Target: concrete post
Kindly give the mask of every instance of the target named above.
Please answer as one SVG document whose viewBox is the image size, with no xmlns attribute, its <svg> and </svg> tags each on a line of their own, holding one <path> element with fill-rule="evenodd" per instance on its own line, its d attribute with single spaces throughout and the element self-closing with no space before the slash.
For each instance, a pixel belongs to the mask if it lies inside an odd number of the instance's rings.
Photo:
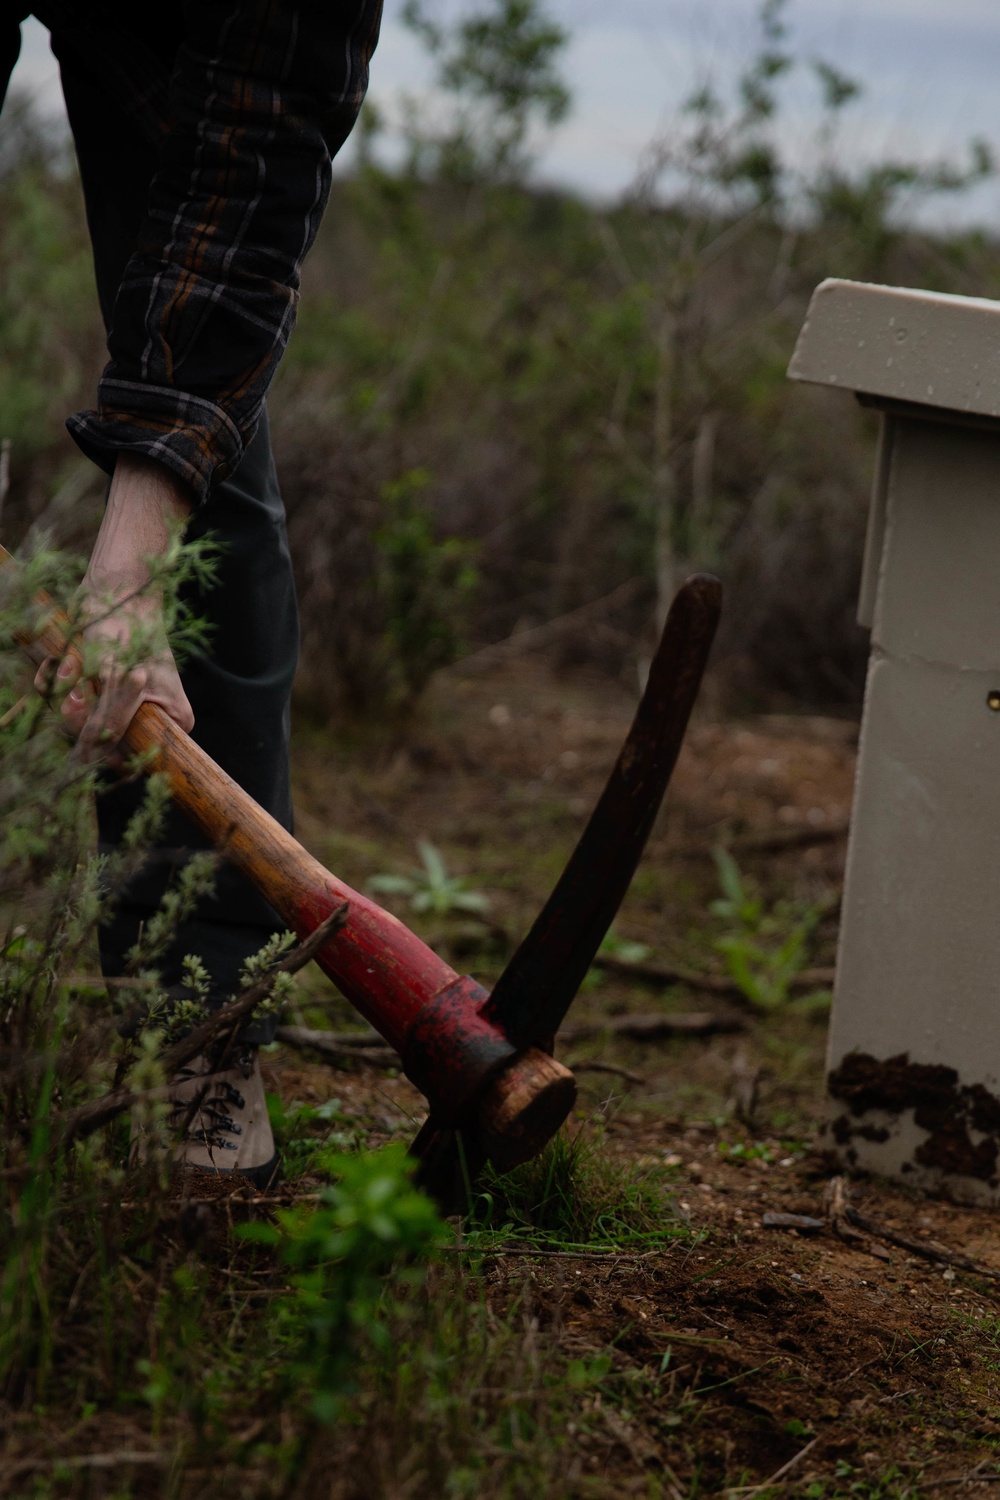
<svg viewBox="0 0 1000 1500">
<path fill-rule="evenodd" d="M 862 580 L 859 620 L 872 631 L 828 1055 L 829 1148 L 843 1164 L 886 1174 L 969 1203 L 1000 1203 L 1000 303 L 828 279 L 815 293 L 789 369 L 790 378 L 843 388 L 881 411 L 881 431 Z"/>
</svg>

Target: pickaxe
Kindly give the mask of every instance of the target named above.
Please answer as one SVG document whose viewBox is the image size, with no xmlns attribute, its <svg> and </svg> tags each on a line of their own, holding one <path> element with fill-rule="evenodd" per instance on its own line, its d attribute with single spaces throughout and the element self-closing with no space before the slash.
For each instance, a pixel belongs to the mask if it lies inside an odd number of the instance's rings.
<svg viewBox="0 0 1000 1500">
<path fill-rule="evenodd" d="M 575 1100 L 574 1076 L 550 1055 L 553 1039 L 621 903 L 653 825 L 682 743 L 722 607 L 720 583 L 714 577 L 696 574 L 683 585 L 673 601 L 632 726 L 600 799 L 552 894 L 490 993 L 469 976 L 460 976 L 394 916 L 332 875 L 246 793 L 155 704 L 142 704 L 127 731 L 122 745 L 165 777 L 175 802 L 255 885 L 298 937 L 306 937 L 337 907 L 348 902 L 347 922 L 315 957 L 350 1002 L 400 1055 L 404 1073 L 428 1099 L 431 1114 L 413 1143 L 424 1185 L 447 1207 L 460 1206 L 463 1187 L 489 1159 L 502 1171 L 534 1156 L 563 1123 Z M 43 611 L 38 628 L 21 642 L 36 662 L 70 651 L 69 620 L 54 607 Z M 12 560 L 0 547 L 0 565 Z"/>
</svg>

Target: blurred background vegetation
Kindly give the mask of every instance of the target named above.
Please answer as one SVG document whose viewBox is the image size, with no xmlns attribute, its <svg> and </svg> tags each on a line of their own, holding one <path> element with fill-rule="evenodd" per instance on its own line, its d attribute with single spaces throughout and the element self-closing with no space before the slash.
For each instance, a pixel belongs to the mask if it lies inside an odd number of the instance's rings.
<svg viewBox="0 0 1000 1500">
<path fill-rule="evenodd" d="M 701 565 L 721 572 L 729 600 L 714 675 L 717 705 L 730 709 L 801 706 L 847 711 L 860 702 L 867 641 L 853 620 L 876 419 L 850 404 L 786 382 L 785 369 L 813 287 L 831 274 L 991 297 L 1000 294 L 1000 244 L 986 232 L 914 229 L 913 200 L 961 193 L 993 170 L 988 148 L 971 142 L 968 162 L 846 164 L 838 148 L 841 120 L 858 104 L 860 85 L 828 64 L 796 55 L 786 0 L 764 0 L 756 46 L 736 74 L 695 88 L 637 164 L 632 187 L 615 203 L 596 203 L 534 182 L 531 147 L 572 105 L 559 68 L 567 38 L 537 0 L 475 0 L 445 25 L 418 0 L 405 13 L 437 68 L 435 109 L 413 99 L 392 123 L 365 107 L 356 168 L 337 180 L 320 237 L 305 270 L 299 325 L 270 401 L 274 439 L 287 504 L 304 620 L 300 702 L 321 718 L 410 710 L 433 672 L 459 657 L 546 622 L 563 622 L 545 637 L 557 657 L 637 682 L 674 579 Z M 10 439 L 10 485 L 2 522 L 8 545 L 33 525 L 83 547 L 101 506 L 102 478 L 77 455 L 62 426 L 67 412 L 91 404 L 104 354 L 79 187 L 69 148 L 48 136 L 25 102 L 11 99 L 0 129 L 0 437 Z M 793 166 L 781 87 L 793 72 L 808 73 L 823 105 L 809 170 Z"/>
</svg>

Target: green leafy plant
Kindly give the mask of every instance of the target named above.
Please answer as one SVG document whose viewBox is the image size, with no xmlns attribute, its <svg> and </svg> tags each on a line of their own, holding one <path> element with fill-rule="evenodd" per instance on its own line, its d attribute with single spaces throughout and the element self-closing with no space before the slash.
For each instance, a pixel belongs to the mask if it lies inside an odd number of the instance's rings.
<svg viewBox="0 0 1000 1500">
<path fill-rule="evenodd" d="M 733 1161 L 758 1160 L 770 1163 L 774 1158 L 774 1153 L 769 1147 L 759 1142 L 747 1143 L 741 1141 L 730 1144 L 719 1142 L 718 1147 L 720 1154 Z"/>
<path fill-rule="evenodd" d="M 296 1101 L 285 1105 L 277 1094 L 268 1094 L 267 1099 L 268 1114 L 282 1158 L 283 1176 L 294 1181 L 304 1174 L 335 1177 L 342 1154 L 358 1145 L 358 1132 L 349 1128 L 349 1120 L 338 1098 L 316 1105 Z"/>
<path fill-rule="evenodd" d="M 8 1190 L 0 1201 L 0 1395 L 42 1397 L 57 1374 L 59 1308 L 81 1273 L 57 1232 L 62 1218 L 81 1224 L 88 1255 L 105 1258 L 109 1297 L 120 1273 L 120 1214 L 108 1207 L 122 1197 L 121 1174 L 128 1150 L 128 1130 L 112 1127 L 102 1137 L 77 1138 L 65 1128 L 75 1109 L 103 1094 L 122 1089 L 150 1146 L 144 1162 L 132 1168 L 139 1241 L 164 1208 L 170 1158 L 162 1097 L 165 1046 L 203 1017 L 208 976 L 196 955 L 184 967 L 189 996 L 178 1001 L 163 992 L 156 970 L 157 960 L 180 923 L 213 887 L 214 858 L 199 855 L 184 863 L 131 953 L 129 977 L 108 987 L 86 976 L 98 968 L 97 932 L 146 858 L 168 802 L 165 779 L 150 775 L 144 800 L 115 852 L 103 855 L 92 848 L 92 805 L 102 786 L 101 772 L 76 760 L 59 716 L 31 687 L 32 672 L 17 648 L 18 637 L 36 626 L 39 589 L 65 604 L 73 632 L 80 626 L 75 588 L 82 564 L 40 543 L 0 573 L 0 1048 L 5 1060 L 0 1106 L 0 1172 Z M 208 579 L 204 547 L 183 548 L 178 541 L 149 584 L 162 594 L 171 641 L 178 653 L 204 642 L 204 632 L 176 596 L 188 582 Z M 97 1363 L 112 1386 L 117 1379 L 121 1355 L 111 1336 Z M 141 636 L 123 646 L 123 660 L 142 661 L 145 645 Z M 268 948 L 247 974 L 248 981 L 272 963 L 276 951 Z"/>
<path fill-rule="evenodd" d="M 301 1329 L 300 1375 L 313 1394 L 313 1411 L 323 1421 L 335 1417 L 349 1388 L 362 1341 L 384 1353 L 388 1346 L 387 1311 L 383 1306 L 388 1271 L 412 1283 L 423 1276 L 423 1262 L 449 1235 L 430 1199 L 411 1184 L 415 1164 L 402 1145 L 390 1145 L 379 1151 L 340 1156 L 328 1164 L 338 1181 L 323 1191 L 319 1205 L 279 1211 L 275 1225 L 244 1225 L 242 1235 L 257 1242 L 275 1246 L 293 1273 L 294 1303 L 285 1316 Z"/>
<path fill-rule="evenodd" d="M 422 867 L 411 874 L 377 874 L 368 881 L 369 888 L 379 894 L 406 896 L 412 909 L 417 912 L 442 917 L 457 913 L 484 915 L 489 907 L 489 898 L 483 893 L 468 889 L 466 879 L 449 875 L 439 850 L 429 840 L 416 841 Z"/>
<path fill-rule="evenodd" d="M 762 898 L 754 891 L 729 852 L 719 846 L 713 852 L 723 895 L 711 905 L 712 912 L 726 923 L 729 931 L 714 944 L 724 958 L 728 972 L 750 1004 L 763 1013 L 785 1006 L 789 998 L 791 982 L 807 963 L 810 939 L 821 914 L 817 905 L 778 901 L 768 910 Z"/>
</svg>

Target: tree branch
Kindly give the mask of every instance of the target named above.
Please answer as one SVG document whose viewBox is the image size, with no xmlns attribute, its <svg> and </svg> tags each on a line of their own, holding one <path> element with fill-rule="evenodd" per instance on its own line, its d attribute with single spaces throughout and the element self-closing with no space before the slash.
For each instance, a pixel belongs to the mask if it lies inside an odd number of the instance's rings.
<svg viewBox="0 0 1000 1500">
<path fill-rule="evenodd" d="M 345 924 L 348 912 L 348 902 L 336 908 L 324 922 L 266 975 L 236 1000 L 225 1005 L 159 1056 L 168 1078 L 223 1034 L 239 1025 L 271 992 L 276 976 L 281 972 L 294 973 L 308 963 Z M 160 1095 L 164 1090 L 136 1091 L 118 1088 L 59 1117 L 55 1122 L 54 1137 L 64 1144 L 90 1135 L 142 1099 Z"/>
</svg>

